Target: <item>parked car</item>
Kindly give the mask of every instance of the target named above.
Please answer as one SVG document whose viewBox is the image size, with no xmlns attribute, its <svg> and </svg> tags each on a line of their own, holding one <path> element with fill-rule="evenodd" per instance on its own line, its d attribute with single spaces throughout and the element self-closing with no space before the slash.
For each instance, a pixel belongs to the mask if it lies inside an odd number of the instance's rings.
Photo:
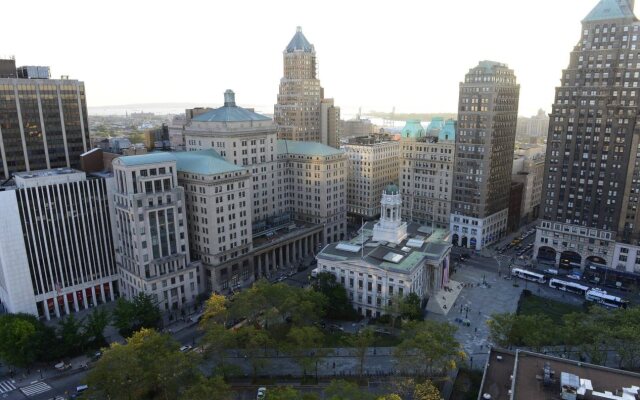
<svg viewBox="0 0 640 400">
<path fill-rule="evenodd" d="M 267 390 L 266 387 L 260 387 L 257 392 L 256 400 L 262 400 L 266 399 L 266 394 Z"/>
<path fill-rule="evenodd" d="M 187 352 L 192 350 L 192 346 L 190 345 L 185 345 L 181 346 L 179 350 L 182 352 Z"/>
<path fill-rule="evenodd" d="M 63 361 L 62 361 L 54 366 L 57 370 L 62 371 L 67 370 L 72 368 L 72 366 L 71 365 L 66 363 Z"/>
</svg>

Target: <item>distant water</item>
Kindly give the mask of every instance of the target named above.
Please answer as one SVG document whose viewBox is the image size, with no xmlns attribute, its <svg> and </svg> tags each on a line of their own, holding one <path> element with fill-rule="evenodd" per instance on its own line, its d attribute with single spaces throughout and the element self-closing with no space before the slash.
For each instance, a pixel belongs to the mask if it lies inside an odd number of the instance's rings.
<svg viewBox="0 0 640 400">
<path fill-rule="evenodd" d="M 170 104 L 166 104 L 137 104 L 125 105 L 103 106 L 88 107 L 88 111 L 90 115 L 123 115 L 142 112 L 149 113 L 153 113 L 157 115 L 180 114 L 184 114 L 185 110 L 186 109 L 198 107 L 210 107 L 214 108 L 222 106 L 218 104 L 180 103 Z M 273 105 L 269 106 L 246 106 L 249 108 L 254 108 L 256 112 L 270 116 L 273 112 Z"/>
</svg>

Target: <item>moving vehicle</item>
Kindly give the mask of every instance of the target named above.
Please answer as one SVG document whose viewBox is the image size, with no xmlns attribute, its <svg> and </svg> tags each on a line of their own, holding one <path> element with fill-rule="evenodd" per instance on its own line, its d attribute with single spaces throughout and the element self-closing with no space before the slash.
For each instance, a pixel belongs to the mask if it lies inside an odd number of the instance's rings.
<svg viewBox="0 0 640 400">
<path fill-rule="evenodd" d="M 260 387 L 257 392 L 256 400 L 262 400 L 266 399 L 266 391 L 267 391 L 266 387 Z"/>
<path fill-rule="evenodd" d="M 511 276 L 516 276 L 520 278 L 540 283 L 546 283 L 547 279 L 544 275 L 523 269 L 518 268 L 514 268 L 511 272 Z"/>
<path fill-rule="evenodd" d="M 585 295 L 589 291 L 590 287 L 574 282 L 564 281 L 556 278 L 552 278 L 549 282 L 549 287 L 559 290 L 574 293 L 581 295 Z"/>
<path fill-rule="evenodd" d="M 627 308 L 629 302 L 621 298 L 607 294 L 607 292 L 600 289 L 595 288 L 586 292 L 585 299 L 588 301 L 594 302 L 608 307 L 617 308 Z"/>
<path fill-rule="evenodd" d="M 77 386 L 76 391 L 77 393 L 81 393 L 89 389 L 88 385 L 84 384 L 86 385 L 83 385 Z"/>
<path fill-rule="evenodd" d="M 182 346 L 181 346 L 179 350 L 182 352 L 187 352 L 191 350 L 192 350 L 192 346 L 190 345 L 184 345 Z"/>
</svg>

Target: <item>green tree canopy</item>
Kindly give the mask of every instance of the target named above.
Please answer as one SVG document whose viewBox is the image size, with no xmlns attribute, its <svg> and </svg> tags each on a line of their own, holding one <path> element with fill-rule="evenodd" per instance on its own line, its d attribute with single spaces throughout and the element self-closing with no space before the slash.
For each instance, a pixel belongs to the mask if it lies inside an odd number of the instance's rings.
<svg viewBox="0 0 640 400">
<path fill-rule="evenodd" d="M 125 345 L 114 343 L 106 350 L 101 358 L 90 371 L 87 377 L 87 383 L 91 389 L 90 396 L 115 400 L 124 399 L 177 399 L 179 395 L 190 383 L 195 381 L 198 375 L 193 353 L 183 353 L 179 351 L 179 344 L 169 336 L 150 329 L 143 329 L 131 336 Z"/>
<path fill-rule="evenodd" d="M 442 373 L 455 368 L 458 360 L 464 359 L 465 355 L 454 336 L 456 328 L 448 323 L 443 323 L 427 320 L 428 321 L 412 322 L 407 324 L 403 333 L 403 340 L 395 349 L 394 356 L 401 366 L 431 376 L 433 372 Z"/>
<path fill-rule="evenodd" d="M 216 376 L 209 378 L 199 375 L 195 383 L 188 388 L 180 397 L 183 400 L 210 400 L 214 399 L 219 400 L 232 400 L 236 398 L 236 394 L 232 391 L 230 386 L 226 383 L 222 377 Z"/>
<path fill-rule="evenodd" d="M 359 316 L 358 314 L 353 308 L 351 301 L 349 300 L 347 292 L 343 285 L 338 282 L 336 276 L 327 272 L 322 272 L 318 274 L 313 286 L 314 290 L 325 296 L 327 300 L 326 305 L 326 317 L 337 320 L 356 320 Z"/>
</svg>

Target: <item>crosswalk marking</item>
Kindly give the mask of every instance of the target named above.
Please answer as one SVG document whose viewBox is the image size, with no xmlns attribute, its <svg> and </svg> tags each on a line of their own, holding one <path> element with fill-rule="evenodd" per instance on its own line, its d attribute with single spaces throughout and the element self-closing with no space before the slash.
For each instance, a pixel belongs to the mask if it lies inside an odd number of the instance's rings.
<svg viewBox="0 0 640 400">
<path fill-rule="evenodd" d="M 29 396 L 30 397 L 47 391 L 52 389 L 53 388 L 46 383 L 44 382 L 40 382 L 35 384 L 24 387 L 20 389 L 25 396 Z"/>
<path fill-rule="evenodd" d="M 7 393 L 16 389 L 15 382 L 14 380 L 6 380 L 0 382 L 0 394 L 2 394 Z"/>
</svg>

